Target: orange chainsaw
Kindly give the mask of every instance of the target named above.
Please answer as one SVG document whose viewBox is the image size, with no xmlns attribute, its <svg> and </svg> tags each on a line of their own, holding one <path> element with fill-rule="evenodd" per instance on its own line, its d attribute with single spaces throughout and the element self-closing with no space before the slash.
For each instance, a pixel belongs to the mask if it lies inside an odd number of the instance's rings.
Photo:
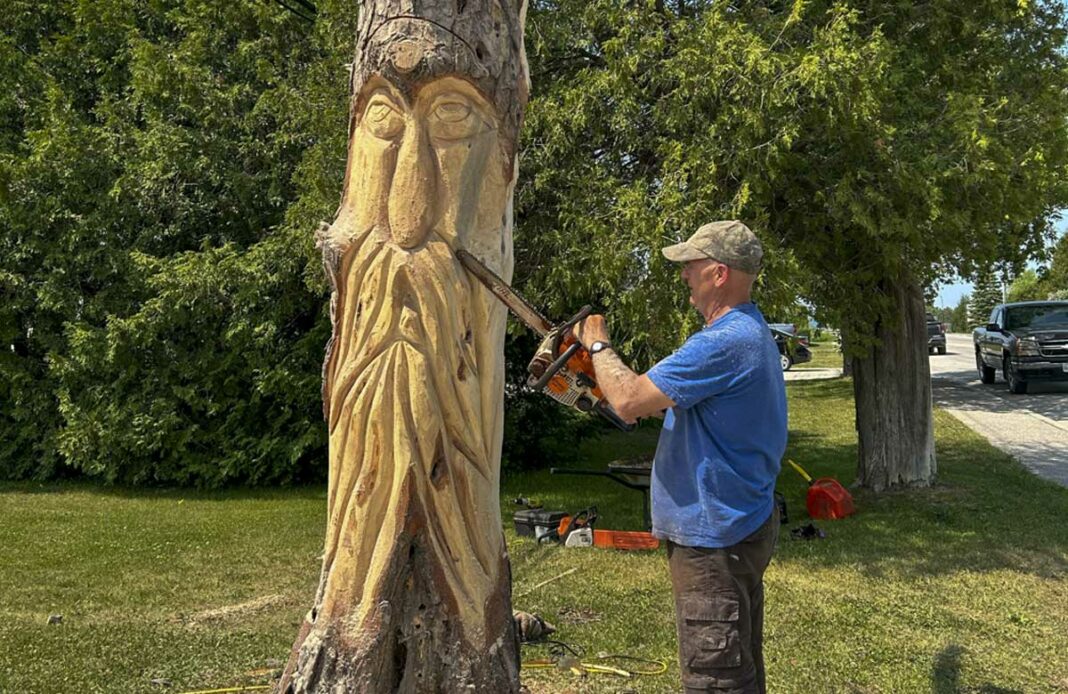
<svg viewBox="0 0 1068 694">
<path fill-rule="evenodd" d="M 595 412 L 622 430 L 631 431 L 635 427 L 621 419 L 604 397 L 596 382 L 592 357 L 571 332 L 572 327 L 591 313 L 591 306 L 583 307 L 575 316 L 557 326 L 552 324 L 498 276 L 474 256 L 465 250 L 460 249 L 455 252 L 462 265 L 473 275 L 522 322 L 543 338 L 528 368 L 527 386 L 536 392 L 543 392 L 564 405 L 586 412 Z"/>
</svg>

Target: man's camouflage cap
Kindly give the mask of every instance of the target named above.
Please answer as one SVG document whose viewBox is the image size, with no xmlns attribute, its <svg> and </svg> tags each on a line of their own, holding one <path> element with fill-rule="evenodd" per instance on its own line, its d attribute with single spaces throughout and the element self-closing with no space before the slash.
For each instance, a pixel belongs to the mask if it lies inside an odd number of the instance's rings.
<svg viewBox="0 0 1068 694">
<path fill-rule="evenodd" d="M 749 274 L 758 274 L 763 256 L 762 246 L 754 233 L 744 224 L 738 220 L 715 221 L 704 225 L 685 241 L 662 249 L 663 255 L 669 260 L 675 262 L 686 262 L 694 260 L 711 259 Z"/>
</svg>

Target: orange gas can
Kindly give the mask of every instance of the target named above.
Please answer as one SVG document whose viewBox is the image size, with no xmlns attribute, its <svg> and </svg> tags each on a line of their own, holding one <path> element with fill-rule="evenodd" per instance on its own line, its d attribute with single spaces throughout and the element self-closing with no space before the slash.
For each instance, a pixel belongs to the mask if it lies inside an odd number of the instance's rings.
<svg viewBox="0 0 1068 694">
<path fill-rule="evenodd" d="M 832 478 L 821 478 L 813 480 L 804 469 L 792 460 L 786 460 L 809 484 L 806 502 L 806 507 L 811 518 L 826 520 L 845 518 L 855 513 L 855 507 L 851 495 L 838 481 Z"/>
<path fill-rule="evenodd" d="M 807 510 L 812 519 L 839 519 L 844 518 L 856 512 L 851 496 L 838 481 L 831 478 L 820 478 L 812 482 L 809 487 L 806 502 Z"/>
</svg>

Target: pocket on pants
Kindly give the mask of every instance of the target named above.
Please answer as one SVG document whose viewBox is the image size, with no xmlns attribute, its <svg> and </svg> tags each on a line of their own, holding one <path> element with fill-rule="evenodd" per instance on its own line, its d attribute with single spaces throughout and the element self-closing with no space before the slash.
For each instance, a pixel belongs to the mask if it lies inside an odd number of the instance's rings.
<svg viewBox="0 0 1068 694">
<path fill-rule="evenodd" d="M 739 627 L 739 601 L 733 593 L 719 592 L 701 599 L 690 599 L 686 601 L 682 622 L 684 631 L 682 644 L 683 658 L 689 668 L 700 670 L 710 670 L 740 667 L 742 658 Z"/>
</svg>

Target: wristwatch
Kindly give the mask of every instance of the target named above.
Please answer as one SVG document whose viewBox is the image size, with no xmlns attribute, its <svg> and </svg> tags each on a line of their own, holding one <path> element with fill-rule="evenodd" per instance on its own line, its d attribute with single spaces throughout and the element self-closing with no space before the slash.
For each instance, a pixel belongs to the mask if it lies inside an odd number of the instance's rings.
<svg viewBox="0 0 1068 694">
<path fill-rule="evenodd" d="M 606 341 L 601 341 L 599 340 L 594 342 L 590 345 L 589 352 L 591 356 L 596 354 L 606 349 L 610 349 L 612 346 L 610 342 Z"/>
</svg>

